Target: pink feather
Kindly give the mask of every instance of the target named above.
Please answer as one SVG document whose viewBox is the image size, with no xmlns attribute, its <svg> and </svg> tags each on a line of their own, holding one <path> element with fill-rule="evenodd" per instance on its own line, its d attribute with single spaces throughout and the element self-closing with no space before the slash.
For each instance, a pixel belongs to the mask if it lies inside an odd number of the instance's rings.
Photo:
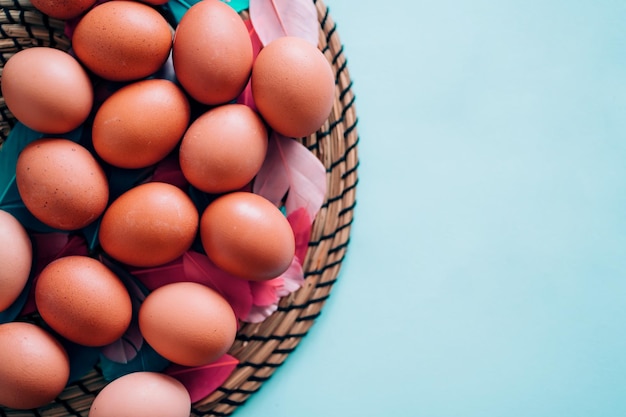
<svg viewBox="0 0 626 417">
<path fill-rule="evenodd" d="M 244 22 L 248 30 L 253 49 L 253 59 L 255 60 L 263 46 L 250 20 L 245 20 Z M 250 79 L 243 91 L 237 99 L 237 103 L 246 105 L 252 109 L 258 111 L 252 95 L 252 91 Z"/>
<path fill-rule="evenodd" d="M 105 346 L 101 348 L 101 353 L 110 360 L 115 362 L 125 364 L 134 359 L 141 348 L 143 344 L 143 339 L 138 326 L 136 323 L 132 323 L 122 338 L 111 344 Z"/>
<path fill-rule="evenodd" d="M 32 234 L 34 259 L 32 272 L 34 277 L 27 301 L 20 314 L 24 315 L 32 313 L 36 311 L 36 307 L 34 297 L 34 291 L 40 272 L 51 262 L 62 257 L 75 255 L 88 256 L 88 250 L 86 242 L 82 236 L 76 235 L 72 235 L 62 232 L 52 232 L 54 233 Z"/>
<path fill-rule="evenodd" d="M 164 265 L 152 268 L 136 269 L 131 271 L 148 289 L 153 290 L 167 284 L 177 282 L 194 282 L 203 284 L 215 290 L 227 300 L 238 318 L 246 317 L 252 305 L 252 297 L 249 285 L 247 281 L 224 272 L 216 266 L 203 254 L 190 250 L 176 260 Z"/>
<path fill-rule="evenodd" d="M 198 367 L 186 367 L 174 364 L 168 367 L 164 372 L 181 382 L 189 392 L 192 403 L 205 398 L 221 386 L 236 368 L 239 362 L 235 357 L 225 354 L 216 361 L 207 365 Z"/>
<path fill-rule="evenodd" d="M 318 47 L 319 26 L 316 8 L 312 0 L 250 0 L 249 5 L 250 19 L 263 45 L 267 45 L 272 41 L 280 37 L 287 36 L 293 36 L 303 38 L 315 46 Z"/>
<path fill-rule="evenodd" d="M 248 316 L 243 320 L 250 323 L 258 323 L 264 320 L 277 310 L 280 298 L 286 296 L 299 289 L 304 284 L 304 275 L 302 267 L 298 259 L 295 256 L 287 271 L 277 278 L 266 281 L 256 282 L 250 282 L 250 286 L 253 298 L 253 304 Z"/>
<path fill-rule="evenodd" d="M 321 161 L 303 145 L 294 139 L 273 133 L 270 138 L 267 155 L 263 165 L 256 177 L 253 187 L 253 192 L 263 196 L 279 207 L 286 194 L 285 207 L 288 216 L 300 208 L 305 208 L 312 222 L 325 200 L 326 192 L 326 171 Z"/>
<path fill-rule="evenodd" d="M 287 219 L 290 224 L 294 234 L 296 247 L 295 254 L 301 265 L 305 259 L 311 234 L 312 226 L 312 220 L 307 212 L 305 208 L 299 208 L 288 215 Z"/>
</svg>

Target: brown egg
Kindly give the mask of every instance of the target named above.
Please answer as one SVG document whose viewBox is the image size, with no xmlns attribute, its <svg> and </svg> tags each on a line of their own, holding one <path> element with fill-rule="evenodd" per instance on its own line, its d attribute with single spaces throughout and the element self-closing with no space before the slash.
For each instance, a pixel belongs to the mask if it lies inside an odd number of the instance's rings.
<svg viewBox="0 0 626 417">
<path fill-rule="evenodd" d="M 69 374 L 69 362 L 67 354 L 63 346 L 48 333 L 36 325 L 23 322 L 11 322 L 0 325 L 0 405 L 23 410 L 44 406 L 54 400 L 63 390 L 68 382 Z"/>
<path fill-rule="evenodd" d="M 190 119 L 190 106 L 185 94 L 171 81 L 160 79 L 149 79 L 130 84 L 113 93 L 98 109 L 93 123 L 92 140 L 96 153 L 105 161 L 115 166 L 125 168 L 142 168 L 157 163 L 173 150 L 184 134 Z"/>
<path fill-rule="evenodd" d="M 264 197 L 248 192 L 233 192 L 219 197 L 208 205 L 201 218 L 200 227 L 201 241 L 207 255 L 218 267 L 232 274 L 248 280 L 259 281 L 275 278 L 288 269 L 295 254 L 295 244 L 293 232 L 288 222 L 280 210 Z"/>
<path fill-rule="evenodd" d="M 28 280 L 32 264 L 32 244 L 27 232 L 17 219 L 13 215 L 0 209 L 0 265 L 3 265 L 0 269 L 0 311 L 6 310 L 18 297 L 23 290 Z"/>
<path fill-rule="evenodd" d="M 247 84 L 252 66 L 253 57 L 252 46 L 246 27 L 239 15 L 229 6 L 218 0 L 204 0 L 193 5 L 183 16 L 176 29 L 173 46 L 173 63 L 177 78 L 185 90 L 196 100 L 202 103 L 212 105 L 226 103 L 237 97 Z"/>
<path fill-rule="evenodd" d="M 130 296 L 125 286 L 114 273 L 98 260 L 85 256 L 67 256 L 53 261 L 44 268 L 37 279 L 35 290 L 35 299 L 37 308 L 44 321 L 53 329 L 67 339 L 84 346 L 103 346 L 118 340 L 126 331 L 131 321 L 132 309 Z"/>
<path fill-rule="evenodd" d="M 37 9 L 50 17 L 62 20 L 67 20 L 78 16 L 95 4 L 97 0 L 31 0 L 31 4 Z"/>
<path fill-rule="evenodd" d="M 100 228 L 99 237 L 102 248 L 111 256 L 121 262 L 138 267 L 157 266 L 171 261 L 177 258 L 191 247 L 197 232 L 199 215 L 190 197 L 184 192 L 173 185 L 157 182 L 152 182 L 137 186 L 123 194 L 111 204 L 103 216 Z"/>
<path fill-rule="evenodd" d="M 228 351 L 234 341 L 237 330 L 237 320 L 231 307 L 225 299 L 215 291 L 199 283 L 187 282 L 179 282 L 160 287 L 148 295 L 142 304 L 139 313 L 139 324 L 141 332 L 145 339 L 160 355 L 177 364 L 187 366 L 204 366 L 216 360 Z"/>
<path fill-rule="evenodd" d="M 65 133 L 75 129 L 85 121 L 91 110 L 93 103 L 93 91 L 90 79 L 80 64 L 70 55 L 62 51 L 47 47 L 34 47 L 17 52 L 7 61 L 2 72 L 1 87 L 3 97 L 7 106 L 14 116 L 25 125 L 39 132 L 52 134 Z"/>
<path fill-rule="evenodd" d="M 335 80 L 331 66 L 321 51 L 303 39 L 295 37 L 281 37 L 273 41 L 260 51 L 252 71 L 251 81 L 252 93 L 258 110 L 267 123 L 277 132 L 289 137 L 302 137 L 310 135 L 319 129 L 330 115 L 335 95 Z"/>
<path fill-rule="evenodd" d="M 89 411 L 89 417 L 118 417 L 122 416 L 145 417 L 189 417 L 191 410 L 191 404 L 190 395 L 182 383 L 172 377 L 161 373 L 140 371 L 124 375 L 112 381 L 99 392 L 93 402 Z"/>
<path fill-rule="evenodd" d="M 147 77 L 160 69 L 167 59 L 172 45 L 172 34 L 168 23 L 154 8 L 142 3 L 131 1 L 113 0 L 99 5 L 90 10 L 77 24 L 72 39 L 72 46 L 77 57 L 85 66 L 102 78 L 115 81 L 129 81 Z"/>
<path fill-rule="evenodd" d="M 240 189 L 250 182 L 258 172 L 262 165 L 266 155 L 268 143 L 267 131 L 263 122 L 257 114 L 247 106 L 240 104 L 228 104 L 211 109 L 194 121 L 185 134 L 181 144 L 179 158 L 182 171 L 184 175 L 190 183 L 202 191 L 210 193 L 219 193 Z"/>
<path fill-rule="evenodd" d="M 19 193 L 27 209 L 38 219 L 51 227 L 63 230 L 73 230 L 82 228 L 96 220 L 105 211 L 109 194 L 107 179 L 102 169 L 87 149 L 78 144 L 66 139 L 44 138 L 28 144 L 18 157 L 16 169 L 16 182 Z"/>
</svg>

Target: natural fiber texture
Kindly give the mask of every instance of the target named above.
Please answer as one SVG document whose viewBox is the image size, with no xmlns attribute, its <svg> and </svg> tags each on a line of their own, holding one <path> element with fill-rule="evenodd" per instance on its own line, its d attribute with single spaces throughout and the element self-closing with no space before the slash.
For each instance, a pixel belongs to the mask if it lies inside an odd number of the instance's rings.
<svg viewBox="0 0 626 417">
<path fill-rule="evenodd" d="M 356 198 L 358 155 L 357 119 L 351 81 L 343 49 L 336 28 L 327 8 L 321 0 L 316 2 L 320 24 L 320 47 L 333 67 L 336 77 L 336 92 L 334 105 L 330 117 L 316 134 L 300 139 L 326 166 L 328 190 L 326 200 L 315 221 L 304 267 L 306 281 L 300 290 L 281 300 L 278 310 L 261 324 L 243 324 L 230 351 L 241 363 L 227 381 L 209 397 L 193 405 L 192 415 L 205 416 L 228 416 L 264 383 L 285 360 L 301 341 L 319 315 L 335 283 L 348 246 Z M 0 15 L 0 49 L 2 64 L 17 50 L 32 46 L 44 45 L 67 49 L 70 43 L 63 35 L 63 23 L 40 15 L 26 0 L 0 0 L 2 11 Z M 67 388 L 54 403 L 37 410 L 21 411 L 0 408 L 0 416 L 86 416 L 93 398 L 105 383 L 97 367 L 87 376 Z M 0 103 L 0 142 L 4 140 L 14 122 L 2 99 Z"/>
</svg>

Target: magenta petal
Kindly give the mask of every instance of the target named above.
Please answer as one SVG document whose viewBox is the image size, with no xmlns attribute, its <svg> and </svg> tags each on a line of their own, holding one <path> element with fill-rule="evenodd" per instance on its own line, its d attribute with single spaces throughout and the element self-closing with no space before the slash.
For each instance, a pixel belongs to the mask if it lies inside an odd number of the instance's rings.
<svg viewBox="0 0 626 417">
<path fill-rule="evenodd" d="M 258 108 L 256 106 L 253 95 L 252 94 L 251 83 L 249 80 L 248 83 L 241 94 L 239 96 L 236 100 L 238 104 L 242 104 L 247 106 L 253 110 L 258 112 Z"/>
<path fill-rule="evenodd" d="M 300 260 L 301 264 L 305 259 L 311 234 L 312 226 L 312 221 L 306 209 L 302 207 L 289 214 L 286 218 L 290 224 L 294 234 L 296 246 L 296 252 L 295 250 L 296 257 Z"/>
<path fill-rule="evenodd" d="M 231 306 L 238 319 L 241 319 L 247 316 L 252 305 L 252 297 L 249 282 L 245 280 L 227 273 L 220 269 L 208 259 L 206 255 L 193 251 L 188 251 L 183 256 L 184 275 L 187 281 L 198 282 L 208 286 L 222 295 Z"/>
<path fill-rule="evenodd" d="M 158 163 L 153 174 L 151 181 L 168 183 L 184 190 L 188 187 L 189 184 L 182 172 L 177 155 L 175 154 L 171 154 Z"/>
<path fill-rule="evenodd" d="M 38 277 L 42 270 L 51 262 L 62 257 L 75 255 L 88 256 L 88 250 L 86 242 L 83 237 L 62 232 L 53 232 L 55 233 L 36 234 L 32 234 L 34 260 L 32 273 L 34 277 L 30 292 L 29 297 L 22 310 L 21 315 L 29 314 L 36 311 L 36 307 L 34 297 L 34 291 Z"/>
<path fill-rule="evenodd" d="M 263 45 L 250 19 L 248 19 L 243 22 L 248 30 L 248 31 L 252 45 L 253 51 L 253 59 L 255 60 L 258 55 L 263 47 Z"/>
<path fill-rule="evenodd" d="M 155 290 L 155 289 L 168 284 L 176 282 L 186 281 L 182 259 L 181 257 L 171 262 L 158 267 L 138 269 L 133 270 L 130 272 L 150 290 Z"/>
<path fill-rule="evenodd" d="M 243 320 L 250 323 L 258 323 L 264 320 L 277 310 L 280 298 L 288 295 L 302 287 L 304 280 L 304 273 L 300 262 L 295 256 L 290 266 L 282 275 L 274 279 L 262 282 L 251 282 L 250 285 L 253 295 L 254 302 L 249 313 Z"/>
<path fill-rule="evenodd" d="M 65 256 L 76 255 L 86 256 L 88 251 L 85 239 L 79 236 L 61 232 L 54 232 L 56 233 L 32 234 L 34 250 L 36 257 L 34 265 L 34 270 L 35 274 L 39 274 L 44 267 L 54 260 Z"/>
<path fill-rule="evenodd" d="M 226 354 L 214 362 L 205 366 L 195 367 L 186 367 L 174 364 L 167 368 L 164 373 L 180 381 L 186 388 L 190 395 L 192 403 L 204 399 L 223 384 L 236 368 L 239 362 L 237 359 L 227 354 Z"/>
<path fill-rule="evenodd" d="M 283 279 L 280 277 L 269 280 L 263 281 L 250 281 L 250 287 L 252 294 L 252 299 L 253 305 L 267 306 L 278 302 L 279 298 L 277 291 L 283 284 Z"/>
</svg>

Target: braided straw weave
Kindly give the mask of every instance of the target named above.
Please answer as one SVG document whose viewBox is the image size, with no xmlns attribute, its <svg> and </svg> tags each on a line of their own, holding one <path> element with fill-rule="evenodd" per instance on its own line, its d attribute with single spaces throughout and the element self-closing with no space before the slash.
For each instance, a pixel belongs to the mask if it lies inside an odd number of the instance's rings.
<svg viewBox="0 0 626 417">
<path fill-rule="evenodd" d="M 356 198 L 358 155 L 357 118 L 354 103 L 355 99 L 343 47 L 328 9 L 321 0 L 315 0 L 320 24 L 319 46 L 331 64 L 336 76 L 335 102 L 330 117 L 314 135 L 298 139 L 323 162 L 327 173 L 327 197 L 314 223 L 306 259 L 304 263 L 305 283 L 301 289 L 281 300 L 277 311 L 260 324 L 243 324 L 229 353 L 241 362 L 224 384 L 210 396 L 192 405 L 192 416 L 228 416 L 259 389 L 297 346 L 320 314 L 336 280 L 348 246 Z M 65 50 L 69 48 L 69 42 L 63 34 L 63 23 L 43 15 L 33 8 L 28 0 L 0 0 L 2 11 L 0 15 L 0 63 L 2 67 L 10 56 L 19 50 L 33 46 L 50 46 Z M 19 411 L 0 407 L 0 416 L 24 417 L 41 416 L 87 416 L 92 401 L 106 383 L 97 367 L 79 381 L 70 385 L 53 403 L 36 410 Z M 15 121 L 0 96 L 0 143 L 4 141 Z"/>
</svg>

